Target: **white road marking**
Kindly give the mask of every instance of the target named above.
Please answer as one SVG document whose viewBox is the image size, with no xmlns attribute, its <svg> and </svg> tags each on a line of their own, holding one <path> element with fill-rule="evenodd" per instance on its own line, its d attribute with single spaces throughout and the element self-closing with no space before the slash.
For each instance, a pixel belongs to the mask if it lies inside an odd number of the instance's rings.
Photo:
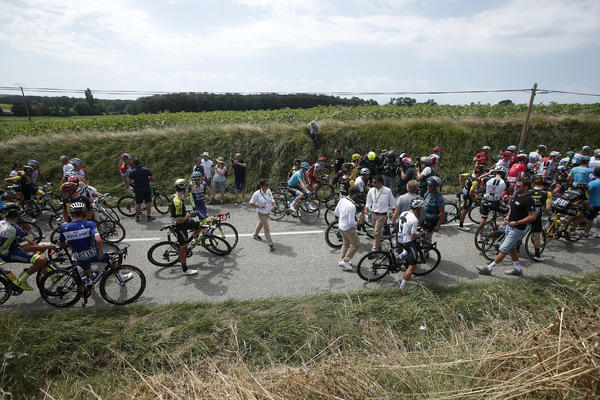
<svg viewBox="0 0 600 400">
<path fill-rule="evenodd" d="M 277 232 L 271 232 L 271 236 L 295 235 L 311 234 L 315 234 L 324 233 L 324 230 L 315 230 L 311 231 L 299 231 Z M 150 238 L 136 238 L 124 239 L 123 242 L 135 242 L 154 241 L 158 241 L 163 239 L 156 237 L 152 237 Z M 254 233 L 247 233 L 245 234 L 238 234 L 238 237 L 252 237 Z"/>
</svg>

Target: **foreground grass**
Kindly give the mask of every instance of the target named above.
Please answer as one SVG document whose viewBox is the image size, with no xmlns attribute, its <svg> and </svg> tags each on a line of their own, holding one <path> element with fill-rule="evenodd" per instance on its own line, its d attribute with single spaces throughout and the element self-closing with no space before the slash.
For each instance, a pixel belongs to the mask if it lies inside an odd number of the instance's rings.
<svg viewBox="0 0 600 400">
<path fill-rule="evenodd" d="M 279 299 L 132 307 L 36 314 L 7 313 L 0 316 L 0 352 L 2 359 L 0 394 L 8 398 L 101 399 L 141 398 L 182 399 L 186 398 L 297 399 L 352 398 L 597 398 L 600 393 L 600 274 L 588 276 L 461 284 L 453 287 L 413 287 L 403 293 L 395 289 L 381 289 L 342 294 Z"/>
</svg>

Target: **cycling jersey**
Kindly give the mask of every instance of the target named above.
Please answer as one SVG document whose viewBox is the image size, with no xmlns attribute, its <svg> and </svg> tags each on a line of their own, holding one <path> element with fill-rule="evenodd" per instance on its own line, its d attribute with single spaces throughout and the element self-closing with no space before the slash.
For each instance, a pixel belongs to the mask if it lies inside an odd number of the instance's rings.
<svg viewBox="0 0 600 400">
<path fill-rule="evenodd" d="M 289 180 L 288 182 L 288 186 L 291 187 L 295 188 L 300 187 L 300 183 L 305 177 L 305 173 L 301 170 L 295 172 Z"/>
<path fill-rule="evenodd" d="M 436 192 L 432 194 L 428 191 L 424 199 L 426 204 L 424 217 L 425 221 L 430 222 L 438 222 L 440 212 L 439 207 L 443 207 L 445 204 L 445 200 L 441 194 L 442 193 Z"/>
<path fill-rule="evenodd" d="M 3 219 L 0 223 L 0 258 L 5 262 L 12 262 L 29 263 L 33 264 L 39 257 L 39 255 L 32 252 L 26 251 L 20 247 L 28 242 L 23 239 L 27 235 L 18 224 L 9 223 L 9 222 Z"/>
<path fill-rule="evenodd" d="M 71 196 L 67 196 L 63 198 L 63 209 L 66 210 L 67 216 L 71 216 L 70 209 L 70 205 L 73 203 L 77 202 L 81 202 L 85 204 L 87 212 L 91 210 L 91 203 L 88 197 L 80 194 L 78 191 L 79 196 L 73 200 Z"/>
<path fill-rule="evenodd" d="M 305 176 L 307 184 L 310 184 L 315 181 L 320 180 L 319 178 L 319 174 L 321 174 L 323 170 L 323 167 L 319 164 L 321 163 L 316 163 L 312 165 L 311 165 L 307 172 Z"/>
<path fill-rule="evenodd" d="M 349 188 L 354 185 L 355 182 L 351 179 L 353 178 L 343 176 L 338 180 L 340 193 L 343 196 L 347 196 L 349 191 Z"/>
<path fill-rule="evenodd" d="M 173 226 L 176 225 L 175 219 L 183 217 L 186 215 L 186 209 L 185 204 L 183 199 L 176 194 L 171 196 L 169 207 Z"/>
<path fill-rule="evenodd" d="M 486 191 L 484 196 L 484 200 L 493 202 L 501 200 L 503 194 L 506 190 L 507 185 L 505 181 L 500 178 L 493 177 L 486 180 Z"/>
<path fill-rule="evenodd" d="M 551 202 L 551 198 L 552 194 L 544 189 L 532 189 L 529 193 L 532 198 L 534 202 L 534 206 L 536 211 L 536 216 L 541 219 L 542 208 L 547 207 Z"/>
<path fill-rule="evenodd" d="M 504 167 L 505 169 L 509 169 L 512 164 L 512 158 L 502 158 L 496 162 L 496 168 L 500 167 Z"/>
<path fill-rule="evenodd" d="M 553 176 L 554 173 L 558 166 L 558 163 L 554 162 L 553 160 L 549 159 L 550 160 L 543 161 L 540 165 L 537 171 L 537 174 L 543 175 L 545 177 L 549 177 Z M 546 169 L 546 173 L 544 175 L 543 172 L 544 168 Z"/>
<path fill-rule="evenodd" d="M 366 184 L 364 176 L 359 176 L 356 180 L 355 179 L 354 186 L 358 188 L 362 196 L 363 195 L 364 195 L 366 187 Z"/>
<path fill-rule="evenodd" d="M 535 164 L 536 164 L 541 161 L 542 161 L 542 155 L 536 151 L 534 152 L 529 153 L 528 158 L 527 168 L 531 170 L 534 168 Z"/>
<path fill-rule="evenodd" d="M 593 169 L 592 169 L 588 167 L 581 166 L 580 166 L 573 168 L 570 172 L 570 174 L 573 178 L 573 185 L 576 185 L 578 183 L 588 183 L 593 175 Z"/>
<path fill-rule="evenodd" d="M 132 170 L 132 168 L 130 164 L 122 164 L 120 167 L 120 172 L 122 177 L 127 177 L 128 173 Z"/>
<path fill-rule="evenodd" d="M 594 168 L 600 167 L 600 157 L 598 157 L 594 156 L 594 158 L 593 156 L 589 162 L 589 168 L 596 169 Z"/>
<path fill-rule="evenodd" d="M 511 167 L 508 174 L 508 181 L 511 183 L 515 183 L 520 175 L 526 171 L 527 167 L 524 163 L 518 162 Z"/>
<path fill-rule="evenodd" d="M 199 186 L 193 183 L 189 183 L 187 186 L 187 189 L 190 195 L 190 200 L 192 204 L 204 203 L 205 193 L 208 186 L 206 182 L 201 182 Z"/>
<path fill-rule="evenodd" d="M 78 220 L 65 224 L 61 225 L 60 230 L 59 243 L 67 242 L 72 251 L 72 258 L 75 260 L 85 269 L 90 266 L 90 261 L 98 258 L 98 252 L 95 240 L 95 235 L 98 235 L 97 227 L 94 221 Z"/>
<path fill-rule="evenodd" d="M 487 153 L 485 152 L 480 152 L 482 153 L 478 153 L 474 158 L 478 161 L 476 161 L 476 166 L 486 166 L 488 162 L 489 159 Z"/>
</svg>

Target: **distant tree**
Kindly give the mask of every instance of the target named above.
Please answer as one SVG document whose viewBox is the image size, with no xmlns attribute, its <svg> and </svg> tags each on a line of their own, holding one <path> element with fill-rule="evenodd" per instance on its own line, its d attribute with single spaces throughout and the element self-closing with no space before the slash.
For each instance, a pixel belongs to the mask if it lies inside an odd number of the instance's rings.
<svg viewBox="0 0 600 400">
<path fill-rule="evenodd" d="M 390 103 L 399 106 L 412 106 L 416 103 L 416 99 L 415 99 L 408 97 L 402 97 L 398 98 L 392 98 Z"/>
<path fill-rule="evenodd" d="M 76 114 L 79 115 L 91 115 L 92 111 L 91 107 L 87 101 L 80 100 L 73 105 L 73 109 Z"/>
<path fill-rule="evenodd" d="M 22 101 L 18 101 L 13 103 L 11 107 L 11 111 L 14 116 L 27 116 L 27 112 L 25 108 L 25 106 Z M 30 105 L 28 101 L 28 105 L 31 111 L 31 103 Z"/>
<path fill-rule="evenodd" d="M 424 103 L 423 104 L 431 106 L 436 106 L 439 104 L 433 99 L 429 99 Z"/>
<path fill-rule="evenodd" d="M 503 100 L 499 102 L 498 101 L 498 105 L 504 106 L 513 105 L 513 102 L 509 99 L 505 99 L 507 100 Z"/>
</svg>

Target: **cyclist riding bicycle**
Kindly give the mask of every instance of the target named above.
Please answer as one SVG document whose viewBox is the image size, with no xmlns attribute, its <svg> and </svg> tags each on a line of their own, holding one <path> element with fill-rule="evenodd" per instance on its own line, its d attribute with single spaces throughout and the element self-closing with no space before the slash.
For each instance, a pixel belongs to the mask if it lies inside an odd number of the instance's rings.
<svg viewBox="0 0 600 400">
<path fill-rule="evenodd" d="M 342 176 L 338 180 L 339 188 L 340 192 L 340 196 L 347 196 L 349 192 L 350 187 L 354 186 L 355 182 L 351 175 L 354 168 L 354 165 L 351 163 L 346 163 L 342 165 Z"/>
<path fill-rule="evenodd" d="M 355 179 L 356 179 L 357 175 L 357 171 L 358 172 L 360 168 L 359 168 L 361 157 L 361 155 L 357 153 L 354 153 L 351 158 L 354 167 L 352 171 L 352 178 Z"/>
<path fill-rule="evenodd" d="M 524 175 L 527 170 L 527 154 L 523 153 L 519 153 L 516 157 L 516 162 L 510 168 L 507 179 L 510 185 L 510 194 L 513 195 L 514 193 L 514 187 L 517 181 Z"/>
<path fill-rule="evenodd" d="M 489 146 L 486 145 L 482 147 L 482 152 L 478 153 L 473 159 L 473 162 L 475 162 L 475 166 L 483 166 L 483 167 L 487 166 L 488 160 L 489 160 L 489 156 L 488 155 L 491 149 Z"/>
<path fill-rule="evenodd" d="M 91 202 L 87 196 L 83 194 L 79 191 L 79 184 L 75 182 L 71 181 L 67 181 L 61 185 L 60 189 L 64 195 L 62 203 L 63 203 L 63 222 L 71 222 L 70 208 L 71 204 L 76 203 L 83 203 L 86 207 L 88 213 L 87 215 L 87 219 L 93 219 L 93 213 L 91 205 Z"/>
<path fill-rule="evenodd" d="M 47 258 L 34 252 L 44 251 L 48 249 L 53 250 L 57 247 L 51 244 L 47 245 L 35 244 L 26 238 L 27 234 L 18 224 L 20 213 L 20 207 L 14 203 L 6 203 L 2 209 L 4 220 L 0 221 L 0 259 L 7 263 L 19 263 L 32 264 L 32 266 L 22 272 L 14 283 L 23 290 L 30 291 L 34 290 L 27 282 L 27 278 L 47 265 Z"/>
<path fill-rule="evenodd" d="M 301 168 L 300 170 L 295 172 L 289 180 L 288 183 L 288 190 L 292 195 L 297 196 L 290 205 L 292 212 L 296 213 L 296 205 L 301 201 L 305 194 L 310 196 L 310 192 L 305 182 L 305 175 L 308 170 L 311 166 L 306 162 L 302 162 L 300 166 Z"/>
<path fill-rule="evenodd" d="M 171 196 L 169 207 L 171 217 L 171 221 L 179 246 L 179 261 L 181 262 L 184 275 L 193 275 L 197 274 L 197 269 L 188 269 L 187 264 L 188 231 L 192 231 L 192 235 L 199 235 L 201 227 L 199 222 L 192 219 L 193 215 L 186 213 L 185 200 L 187 183 L 185 179 L 176 179 L 175 186 L 176 193 Z"/>
<path fill-rule="evenodd" d="M 326 157 L 319 157 L 318 162 L 310 166 L 305 176 L 307 185 L 314 185 L 312 184 L 322 185 L 322 180 L 327 178 L 327 175 L 325 175 L 324 170 L 326 163 Z"/>
<path fill-rule="evenodd" d="M 212 189 L 207 185 L 205 176 L 200 172 L 194 172 L 192 175 L 192 181 L 186 187 L 186 194 L 189 194 L 190 199 L 190 203 L 193 205 L 193 209 L 201 219 L 207 218 L 207 210 L 205 202 L 205 195 L 207 192 L 209 196 L 212 196 Z"/>
</svg>

